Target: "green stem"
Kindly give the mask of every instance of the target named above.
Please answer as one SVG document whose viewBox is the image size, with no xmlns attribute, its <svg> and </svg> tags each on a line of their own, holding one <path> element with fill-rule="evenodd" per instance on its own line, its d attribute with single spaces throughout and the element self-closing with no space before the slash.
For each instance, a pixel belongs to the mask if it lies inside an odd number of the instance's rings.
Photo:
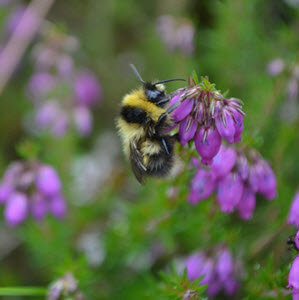
<svg viewBox="0 0 299 300">
<path fill-rule="evenodd" d="M 47 290 L 46 288 L 38 287 L 0 287 L 0 296 L 43 296 L 47 294 Z"/>
</svg>

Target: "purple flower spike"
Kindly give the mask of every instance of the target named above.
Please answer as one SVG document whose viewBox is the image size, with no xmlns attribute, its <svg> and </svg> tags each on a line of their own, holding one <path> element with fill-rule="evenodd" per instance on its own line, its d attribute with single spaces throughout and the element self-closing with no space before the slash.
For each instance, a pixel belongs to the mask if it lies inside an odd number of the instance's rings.
<svg viewBox="0 0 299 300">
<path fill-rule="evenodd" d="M 191 204 L 196 204 L 200 201 L 207 198 L 212 194 L 215 189 L 215 182 L 212 177 L 211 173 L 203 169 L 200 169 L 196 174 L 191 183 L 191 190 L 188 199 Z"/>
<path fill-rule="evenodd" d="M 90 71 L 82 71 L 77 77 L 75 83 L 75 91 L 78 104 L 83 105 L 90 106 L 95 104 L 99 99 L 101 95 L 101 88 L 99 84 L 98 80 L 94 73 Z"/>
<path fill-rule="evenodd" d="M 25 220 L 27 216 L 28 211 L 27 198 L 25 194 L 21 193 L 15 193 L 9 198 L 4 211 L 4 216 L 7 222 L 10 226 L 15 226 L 19 224 Z"/>
<path fill-rule="evenodd" d="M 232 257 L 230 253 L 227 249 L 222 249 L 219 254 L 216 264 L 215 268 L 220 280 L 223 282 L 225 282 L 232 273 L 234 268 L 233 261 Z"/>
<path fill-rule="evenodd" d="M 74 120 L 75 126 L 77 130 L 81 136 L 87 136 L 91 133 L 92 127 L 92 116 L 89 109 L 88 108 L 84 106 L 79 106 L 81 107 L 77 107 L 74 112 Z"/>
<path fill-rule="evenodd" d="M 234 208 L 239 202 L 241 198 L 243 190 L 243 184 L 241 179 L 239 175 L 238 174 L 230 173 L 219 182 L 217 194 L 217 199 L 220 205 L 223 212 L 229 213 L 233 212 Z"/>
<path fill-rule="evenodd" d="M 61 195 L 57 195 L 50 199 L 50 201 L 49 206 L 50 210 L 55 217 L 61 219 L 65 217 L 66 211 L 66 204 L 64 199 Z"/>
<path fill-rule="evenodd" d="M 193 101 L 194 100 L 186 98 L 188 99 L 183 100 L 181 104 L 173 111 L 172 116 L 172 117 L 175 122 L 179 122 L 183 120 L 190 114 L 193 107 Z M 180 98 L 182 94 L 182 92 L 171 99 L 170 104 L 170 106 L 174 104 L 175 102 L 179 101 Z"/>
<path fill-rule="evenodd" d="M 243 191 L 242 196 L 237 206 L 237 208 L 242 219 L 248 220 L 249 219 L 252 217 L 256 202 L 256 200 L 255 193 L 248 187 L 244 187 Z"/>
<path fill-rule="evenodd" d="M 31 198 L 30 204 L 31 208 L 30 206 L 31 213 L 35 219 L 39 221 L 43 219 L 47 213 L 48 209 L 48 206 L 46 200 L 41 194 L 37 193 L 35 193 Z"/>
<path fill-rule="evenodd" d="M 231 144 L 234 142 L 235 128 L 235 124 L 233 119 L 231 115 L 228 111 L 224 110 L 223 113 L 218 116 L 215 121 L 216 122 L 216 126 L 219 133 L 219 134 Z"/>
<path fill-rule="evenodd" d="M 193 138 L 197 129 L 197 121 L 187 117 L 181 122 L 179 130 L 179 134 L 180 142 L 183 146 Z"/>
<path fill-rule="evenodd" d="M 296 256 L 289 273 L 288 280 L 289 283 L 287 287 L 291 289 L 292 293 L 297 294 L 295 293 L 299 293 L 299 256 Z"/>
<path fill-rule="evenodd" d="M 236 160 L 236 153 L 234 149 L 229 147 L 226 147 L 222 144 L 220 149 L 216 156 L 214 157 L 213 162 L 211 166 L 212 174 L 215 179 L 218 179 L 223 177 L 229 173 L 232 169 L 235 164 Z"/>
<path fill-rule="evenodd" d="M 201 162 L 204 164 L 211 165 L 213 161 L 214 156 L 215 157 L 219 150 L 221 145 L 221 137 L 218 132 L 217 130 L 211 128 L 206 129 L 202 126 L 197 132 L 195 136 L 195 146 L 197 150 L 197 151 L 202 158 Z"/>
<path fill-rule="evenodd" d="M 276 178 L 274 173 L 272 169 L 267 162 L 263 160 L 258 167 L 258 169 L 259 185 L 258 192 L 264 195 L 267 199 L 271 200 L 275 198 L 277 193 L 276 188 Z"/>
<path fill-rule="evenodd" d="M 57 173 L 56 173 L 55 169 L 50 166 L 44 165 L 43 167 L 42 165 L 38 171 L 36 178 L 36 184 L 37 188 L 41 194 L 48 196 L 52 196 L 58 194 L 60 191 L 61 187 L 61 183 Z"/>
<path fill-rule="evenodd" d="M 291 205 L 291 206 L 288 219 L 288 224 L 292 224 L 296 226 L 297 227 L 299 227 L 299 192 L 297 192 L 295 196 Z"/>
</svg>

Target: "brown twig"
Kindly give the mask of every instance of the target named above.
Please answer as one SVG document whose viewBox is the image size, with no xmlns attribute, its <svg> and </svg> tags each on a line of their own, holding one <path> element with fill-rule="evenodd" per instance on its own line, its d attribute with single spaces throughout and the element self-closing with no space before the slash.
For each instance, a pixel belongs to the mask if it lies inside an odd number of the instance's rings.
<svg viewBox="0 0 299 300">
<path fill-rule="evenodd" d="M 53 4 L 55 0 L 32 0 L 26 9 L 15 30 L 1 53 L 0 58 L 0 95 L 13 73 L 15 69 L 29 45 L 39 29 L 42 22 L 47 13 Z"/>
</svg>

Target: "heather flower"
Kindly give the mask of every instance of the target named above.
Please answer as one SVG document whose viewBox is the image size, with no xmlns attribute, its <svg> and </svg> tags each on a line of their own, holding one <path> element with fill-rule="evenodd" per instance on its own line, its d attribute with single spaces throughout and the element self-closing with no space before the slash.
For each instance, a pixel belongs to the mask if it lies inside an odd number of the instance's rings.
<svg viewBox="0 0 299 300">
<path fill-rule="evenodd" d="M 36 175 L 35 183 L 38 191 L 43 194 L 47 196 L 51 196 L 55 195 L 59 193 L 61 189 L 61 183 L 57 173 L 56 173 L 55 169 L 50 166 L 48 166 L 44 165 L 39 168 Z"/>
<path fill-rule="evenodd" d="M 297 192 L 292 202 L 290 210 L 288 219 L 288 223 L 291 224 L 296 225 L 294 226 L 299 227 L 299 192 Z"/>
<path fill-rule="evenodd" d="M 194 166 L 197 170 L 196 174 L 191 182 L 190 191 L 188 199 L 191 204 L 196 204 L 200 201 L 205 199 L 212 195 L 213 191 L 217 191 L 217 200 L 223 212 L 228 213 L 232 213 L 236 207 L 241 218 L 247 220 L 252 217 L 256 203 L 256 193 L 260 193 L 269 199 L 273 199 L 277 195 L 276 186 L 276 179 L 273 171 L 270 166 L 260 155 L 256 150 L 250 149 L 246 154 L 243 150 L 223 145 L 221 145 L 220 150 L 214 158 L 211 166 L 203 168 L 199 163 L 197 159 L 193 158 L 191 160 Z M 296 220 L 296 209 L 293 217 L 290 217 L 290 223 L 295 222 L 299 224 Z M 293 205 L 296 208 L 297 202 Z"/>
<path fill-rule="evenodd" d="M 259 178 L 258 192 L 264 195 L 267 199 L 271 200 L 275 198 L 277 192 L 276 191 L 276 180 L 275 175 L 273 171 L 269 165 L 265 160 L 260 160 L 257 164 L 258 180 Z"/>
<path fill-rule="evenodd" d="M 192 204 L 196 204 L 200 201 L 209 197 L 214 191 L 216 186 L 215 183 L 214 179 L 212 178 L 212 174 L 204 169 L 199 169 L 196 174 L 194 178 L 192 179 L 190 193 L 188 197 L 189 202 Z"/>
<path fill-rule="evenodd" d="M 0 184 L 0 195 L 1 203 L 5 204 L 4 215 L 7 222 L 11 226 L 15 226 L 21 223 L 26 219 L 28 215 L 32 215 L 35 220 L 39 221 L 43 219 L 48 213 L 52 213 L 56 218 L 62 218 L 66 212 L 66 204 L 61 192 L 61 182 L 54 168 L 48 165 L 44 165 L 36 161 L 24 162 L 19 161 L 10 165 L 4 175 Z"/>
<path fill-rule="evenodd" d="M 222 144 L 220 149 L 216 156 L 214 157 L 212 166 L 211 167 L 212 174 L 215 179 L 218 179 L 223 177 L 229 173 L 235 165 L 237 156 L 235 150 L 231 147 L 227 147 Z"/>
<path fill-rule="evenodd" d="M 13 193 L 7 200 L 6 206 L 4 211 L 4 215 L 7 222 L 10 226 L 15 226 L 22 222 L 26 219 L 28 212 L 28 201 L 26 195 L 22 193 Z"/>
<path fill-rule="evenodd" d="M 229 276 L 233 271 L 233 260 L 231 254 L 228 250 L 229 249 L 224 248 L 219 252 L 215 267 L 217 274 L 219 274 L 219 279 L 224 282 Z"/>
<path fill-rule="evenodd" d="M 221 138 L 219 134 L 216 129 L 210 128 L 201 127 L 197 132 L 195 138 L 194 137 L 195 145 L 197 151 L 202 158 L 201 162 L 204 164 L 211 165 L 213 161 L 214 156 L 217 154 L 220 148 L 221 144 Z"/>
<path fill-rule="evenodd" d="M 236 278 L 236 274 L 237 268 L 232 256 L 228 249 L 224 247 L 219 247 L 213 255 L 208 256 L 203 252 L 199 252 L 194 254 L 187 258 L 185 263 L 189 280 L 195 280 L 202 276 L 204 277 L 200 283 L 201 285 L 208 284 L 207 291 L 208 296 L 212 298 L 222 291 L 227 295 L 231 295 L 234 294 L 238 287 Z"/>
<path fill-rule="evenodd" d="M 274 76 L 278 75 L 279 74 L 284 70 L 285 66 L 285 64 L 283 60 L 278 58 L 270 62 L 267 66 L 267 71 L 269 75 Z"/>
<path fill-rule="evenodd" d="M 62 298 L 60 297 L 65 297 L 71 299 L 77 299 L 84 300 L 85 298 L 79 290 L 77 281 L 73 275 L 74 274 L 68 273 L 64 276 L 64 277 L 60 278 L 54 282 L 50 285 L 47 297 L 47 300 L 57 300 Z"/>
<path fill-rule="evenodd" d="M 55 80 L 54 76 L 49 73 L 45 72 L 38 72 L 40 73 L 35 73 L 30 79 L 28 85 L 28 90 L 33 97 L 33 101 L 41 100 L 49 94 L 53 89 L 55 85 Z"/>
<path fill-rule="evenodd" d="M 27 85 L 28 96 L 35 106 L 35 126 L 28 124 L 30 129 L 34 132 L 43 130 L 47 130 L 54 137 L 59 138 L 64 137 L 71 128 L 75 128 L 79 135 L 85 137 L 89 135 L 92 130 L 93 122 L 91 111 L 91 107 L 99 101 L 102 93 L 100 84 L 94 73 L 89 70 L 79 70 L 75 69 L 73 60 L 70 54 L 76 47 L 77 42 L 74 38 L 66 35 L 53 26 L 48 24 L 43 27 L 42 40 L 39 44 L 35 46 L 33 53 L 33 57 L 35 65 L 35 71 Z"/>
<path fill-rule="evenodd" d="M 157 20 L 157 25 L 156 29 L 158 34 L 161 38 L 167 48 L 171 51 L 177 50 L 182 52 L 188 55 L 192 54 L 194 50 L 194 27 L 188 19 L 180 18 L 176 18 L 172 16 L 168 15 L 163 15 L 165 16 L 160 16 Z"/>
<path fill-rule="evenodd" d="M 35 121 L 36 125 L 40 128 L 45 129 L 55 123 L 55 121 L 61 110 L 57 101 L 53 100 L 52 101 L 48 101 L 43 103 L 38 109 L 36 113 Z"/>
<path fill-rule="evenodd" d="M 288 84 L 287 91 L 287 96 L 289 100 L 294 101 L 298 98 L 298 82 L 296 78 L 291 78 L 291 79 Z"/>
<path fill-rule="evenodd" d="M 217 192 L 217 199 L 222 211 L 225 212 L 229 213 L 233 211 L 235 206 L 238 204 L 241 198 L 243 191 L 243 184 L 241 179 L 239 175 L 235 173 L 229 173 L 228 175 L 219 181 Z"/>
<path fill-rule="evenodd" d="M 95 104 L 100 98 L 101 94 L 101 88 L 95 74 L 88 70 L 89 71 L 81 71 L 77 76 L 74 87 L 77 101 L 79 105 L 91 106 Z"/>
<path fill-rule="evenodd" d="M 187 275 L 190 280 L 195 280 L 204 274 L 202 272 L 202 267 L 205 259 L 204 255 L 201 253 L 197 253 L 199 254 L 195 254 L 189 257 L 186 262 Z"/>
<path fill-rule="evenodd" d="M 252 217 L 256 202 L 255 192 L 248 187 L 246 186 L 244 186 L 243 192 L 240 200 L 237 206 L 238 211 L 241 217 L 246 220 L 250 219 Z"/>
<path fill-rule="evenodd" d="M 296 256 L 294 260 L 289 273 L 288 280 L 289 284 L 288 284 L 287 288 L 290 288 L 293 294 L 299 293 L 299 256 Z"/>
<path fill-rule="evenodd" d="M 75 127 L 80 135 L 83 136 L 87 136 L 91 133 L 92 127 L 92 116 L 89 109 L 87 107 L 83 106 L 79 106 L 75 108 L 74 113 L 74 123 Z"/>
<path fill-rule="evenodd" d="M 234 142 L 235 128 L 235 122 L 230 112 L 226 110 L 224 110 L 221 115 L 220 113 L 216 119 L 215 118 L 216 127 L 221 137 L 225 139 L 231 144 Z"/>
<path fill-rule="evenodd" d="M 222 138 L 226 139 L 229 143 L 240 142 L 243 129 L 243 120 L 242 101 L 235 98 L 225 98 L 220 92 L 216 90 L 215 85 L 211 84 L 207 78 L 202 78 L 201 83 L 195 86 L 194 79 L 189 78 L 190 87 L 181 89 L 173 93 L 170 103 L 170 107 L 173 107 L 172 116 L 173 122 L 180 128 L 178 133 L 180 141 L 183 146 L 189 141 L 194 140 L 196 149 L 199 154 L 202 158 L 202 164 L 211 165 L 220 148 Z"/>
</svg>

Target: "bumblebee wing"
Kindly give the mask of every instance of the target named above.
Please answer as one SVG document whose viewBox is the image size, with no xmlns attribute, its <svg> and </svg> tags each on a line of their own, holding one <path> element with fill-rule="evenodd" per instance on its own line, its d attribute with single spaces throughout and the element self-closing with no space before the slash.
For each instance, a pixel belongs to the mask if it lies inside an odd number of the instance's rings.
<svg viewBox="0 0 299 300">
<path fill-rule="evenodd" d="M 136 143 L 134 141 L 130 146 L 130 160 L 132 169 L 135 176 L 138 181 L 142 184 L 144 184 L 144 176 L 147 170 L 142 161 L 142 156 L 140 152 L 137 147 Z"/>
</svg>

